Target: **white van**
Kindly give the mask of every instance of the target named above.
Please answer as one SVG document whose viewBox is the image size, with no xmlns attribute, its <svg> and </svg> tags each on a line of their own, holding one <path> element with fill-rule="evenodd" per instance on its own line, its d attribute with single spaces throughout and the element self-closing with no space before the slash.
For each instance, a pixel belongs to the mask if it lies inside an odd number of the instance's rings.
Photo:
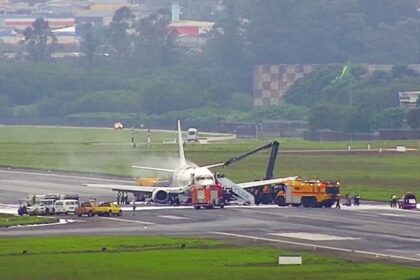
<svg viewBox="0 0 420 280">
<path fill-rule="evenodd" d="M 187 131 L 187 142 L 197 142 L 199 141 L 198 134 L 198 130 L 195 128 L 189 128 Z"/>
<path fill-rule="evenodd" d="M 76 200 L 72 200 L 68 199 L 70 200 L 57 200 L 54 205 L 55 213 L 58 214 L 65 213 L 66 215 L 70 213 L 74 213 L 76 208 L 79 206 L 79 202 Z"/>
</svg>

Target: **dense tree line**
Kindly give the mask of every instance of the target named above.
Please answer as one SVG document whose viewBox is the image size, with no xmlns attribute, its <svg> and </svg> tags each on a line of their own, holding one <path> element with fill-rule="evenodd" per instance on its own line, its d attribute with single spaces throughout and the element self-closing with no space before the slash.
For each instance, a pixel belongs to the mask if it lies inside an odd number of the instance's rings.
<svg viewBox="0 0 420 280">
<path fill-rule="evenodd" d="M 389 63 L 399 65 L 420 63 L 420 21 L 416 0 L 333 0 L 223 0 L 216 7 L 213 1 L 180 1 L 182 17 L 217 21 L 214 28 L 208 35 L 207 44 L 200 53 L 178 45 L 174 32 L 168 32 L 167 26 L 171 19 L 169 1 L 160 0 L 164 7 L 151 16 L 139 20 L 126 6 L 116 11 L 109 26 L 103 28 L 87 24 L 83 25 L 80 51 L 85 55 L 79 59 L 53 60 L 50 53 L 57 49 L 56 41 L 46 21 L 41 18 L 23 33 L 22 50 L 26 55 L 23 61 L 9 61 L 0 65 L 0 116 L 19 117 L 42 117 L 97 114 L 117 114 L 142 118 L 198 118 L 258 121 L 266 119 L 308 119 L 311 128 L 327 128 L 348 131 L 371 131 L 378 128 L 416 126 L 416 110 L 410 113 L 397 109 L 397 91 L 418 90 L 418 75 L 402 67 L 397 67 L 390 73 L 380 72 L 368 75 L 361 68 L 353 67 L 350 87 L 348 78 L 332 83 L 345 63 Z M 296 84 L 286 95 L 286 104 L 276 107 L 252 109 L 252 67 L 256 64 L 292 64 L 297 63 L 335 64 L 322 67 Z M 352 99 L 351 107 L 349 103 L 350 88 Z"/>
<path fill-rule="evenodd" d="M 329 65 L 320 67 L 304 79 L 299 80 L 289 91 L 285 99 L 290 103 L 311 108 L 308 114 L 309 128 L 314 129 L 328 129 L 349 132 L 367 132 L 382 128 L 419 128 L 417 117 L 419 109 L 409 110 L 399 108 L 398 91 L 411 91 L 420 89 L 420 74 L 403 66 L 394 66 L 390 72 L 377 71 L 369 74 L 361 67 L 349 67 L 348 73 L 339 79 L 342 66 Z"/>
</svg>

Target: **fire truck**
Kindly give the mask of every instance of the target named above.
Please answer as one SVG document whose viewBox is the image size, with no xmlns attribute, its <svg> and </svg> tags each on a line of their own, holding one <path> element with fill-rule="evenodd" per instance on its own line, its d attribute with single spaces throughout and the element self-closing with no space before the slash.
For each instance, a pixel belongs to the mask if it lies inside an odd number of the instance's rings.
<svg viewBox="0 0 420 280">
<path fill-rule="evenodd" d="M 340 182 L 333 182 L 318 180 L 307 180 L 299 178 L 297 179 L 288 181 L 278 187 L 280 188 L 276 195 L 275 202 L 280 206 L 292 205 L 292 206 L 315 207 L 331 207 L 337 200 L 340 195 Z"/>
<path fill-rule="evenodd" d="M 224 192 L 223 187 L 219 184 L 214 185 L 206 186 L 192 186 L 190 192 L 191 190 L 191 196 L 192 204 L 195 209 L 199 209 L 203 207 L 207 209 L 212 209 L 216 207 L 224 208 Z"/>
</svg>

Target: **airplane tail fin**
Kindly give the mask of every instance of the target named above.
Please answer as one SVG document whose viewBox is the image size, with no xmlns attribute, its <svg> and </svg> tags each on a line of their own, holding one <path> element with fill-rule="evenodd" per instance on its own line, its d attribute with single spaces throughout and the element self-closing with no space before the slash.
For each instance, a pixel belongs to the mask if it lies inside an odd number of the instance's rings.
<svg viewBox="0 0 420 280">
<path fill-rule="evenodd" d="M 184 152 L 182 136 L 180 121 L 179 119 L 178 121 L 178 135 L 179 153 L 180 162 L 181 166 L 182 166 L 186 165 L 186 161 Z"/>
</svg>

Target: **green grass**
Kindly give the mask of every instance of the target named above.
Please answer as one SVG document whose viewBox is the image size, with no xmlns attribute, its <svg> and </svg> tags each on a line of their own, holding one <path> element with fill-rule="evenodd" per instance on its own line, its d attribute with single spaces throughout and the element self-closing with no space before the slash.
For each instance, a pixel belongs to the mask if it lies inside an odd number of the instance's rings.
<svg viewBox="0 0 420 280">
<path fill-rule="evenodd" d="M 406 266 L 344 260 L 339 258 L 326 257 L 304 252 L 290 252 L 278 249 L 255 247 L 245 247 L 241 248 L 211 240 L 199 239 L 188 239 L 153 237 L 66 237 L 50 238 L 8 238 L 0 240 L 0 274 L 3 279 L 119 279 L 125 278 L 144 279 L 253 279 L 328 279 L 332 277 L 336 279 L 419 279 L 420 269 Z M 297 255 L 303 256 L 303 266 L 278 266 L 276 262 L 279 255 Z M 104 252 L 100 252 L 103 247 L 108 249 Z M 185 248 L 181 248 L 179 244 L 185 244 Z M 27 250 L 27 254 L 22 254 L 23 250 Z"/>
<path fill-rule="evenodd" d="M 9 214 L 4 214 L 0 213 L 0 228 L 3 227 L 7 227 L 23 225 L 45 224 L 53 223 L 58 222 L 57 218 L 38 217 L 26 216 L 17 216 Z"/>
<path fill-rule="evenodd" d="M 169 164 L 169 158 L 177 158 L 177 145 L 164 145 L 154 144 L 149 148 L 145 145 L 138 145 L 135 149 L 128 145 L 131 133 L 129 130 L 34 127 L 16 127 L 0 126 L 0 165 L 7 166 L 101 173 L 130 176 L 166 175 L 131 169 L 132 164 L 162 167 L 174 167 L 175 164 Z M 357 153 L 326 153 L 296 154 L 282 153 L 278 155 L 275 176 L 288 176 L 297 175 L 308 178 L 316 178 L 341 181 L 343 188 L 342 193 L 359 192 L 364 199 L 388 200 L 392 193 L 402 194 L 407 191 L 420 193 L 420 152 L 403 153 L 372 152 L 363 154 Z M 185 147 L 187 158 L 199 164 L 208 164 L 224 161 L 267 143 L 275 139 L 265 141 L 239 140 L 227 144 L 189 145 Z M 264 177 L 269 151 L 263 151 L 222 170 L 229 178 L 239 182 L 250 181 Z M 281 150 L 320 149 L 346 149 L 348 142 L 312 142 L 295 139 L 281 139 Z M 419 141 L 378 141 L 370 143 L 372 149 L 380 147 L 393 149 L 398 143 L 416 149 Z M 167 138 L 174 138 L 176 134 L 152 132 L 155 142 Z M 367 140 L 350 143 L 354 149 L 367 147 Z M 146 137 L 146 132 L 142 132 L 142 137 Z"/>
</svg>

